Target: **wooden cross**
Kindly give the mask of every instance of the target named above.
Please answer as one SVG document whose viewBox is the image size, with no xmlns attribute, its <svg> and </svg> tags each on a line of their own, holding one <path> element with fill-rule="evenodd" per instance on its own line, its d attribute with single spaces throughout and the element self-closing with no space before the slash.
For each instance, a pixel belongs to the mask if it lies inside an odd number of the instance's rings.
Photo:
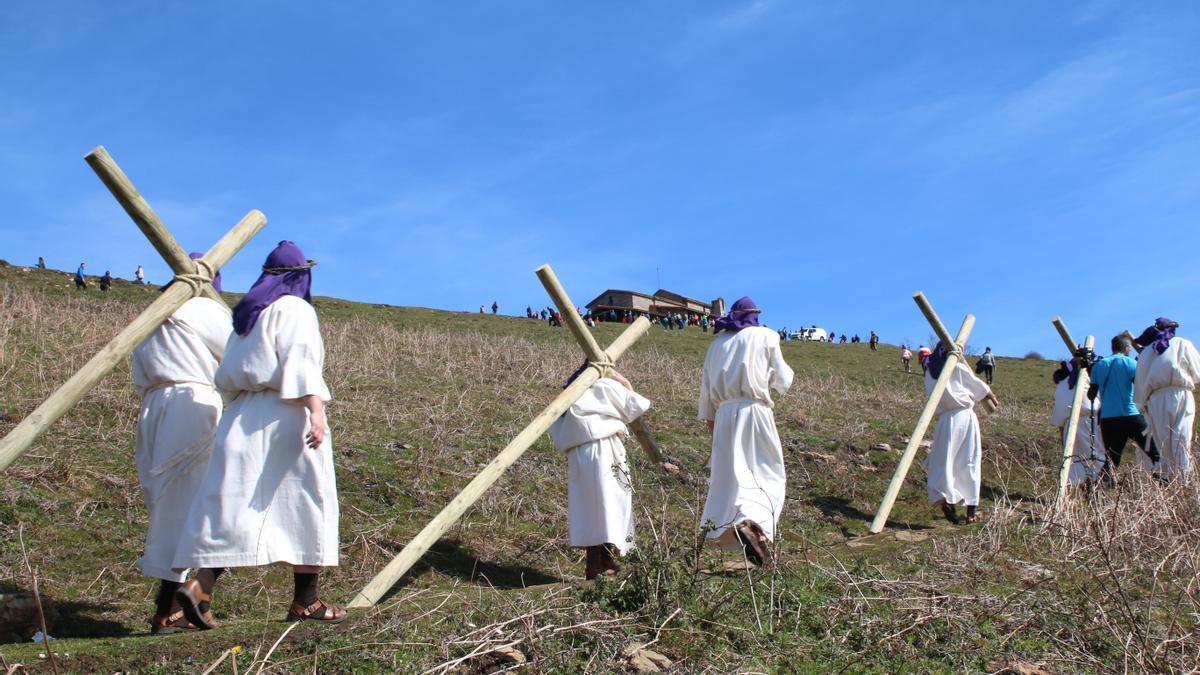
<svg viewBox="0 0 1200 675">
<path fill-rule="evenodd" d="M 581 318 L 549 265 L 544 265 L 536 270 L 537 276 L 553 300 L 561 315 L 582 349 L 587 360 L 592 363 L 602 363 L 611 362 L 609 355 L 603 351 Z M 661 466 L 665 460 L 653 437 L 642 418 L 638 418 L 628 425 L 641 446 L 654 464 Z"/>
<path fill-rule="evenodd" d="M 913 297 L 915 301 L 939 338 L 950 352 L 935 385 L 928 398 L 877 513 L 870 527 L 870 533 L 878 533 L 882 531 L 917 451 L 930 424 L 950 378 L 955 369 L 975 322 L 975 316 L 967 314 L 960 328 L 957 338 L 952 340 L 948 332 L 923 294 L 919 290 Z"/>
<path fill-rule="evenodd" d="M 1069 470 L 1074 457 L 1074 448 L 1079 426 L 1083 400 L 1087 387 L 1082 385 L 1082 378 L 1076 387 L 1072 401 L 1068 422 L 1063 442 L 1064 444 L 1056 500 L 1056 505 L 1064 505 L 1067 494 Z M 1069 354 L 1074 354 L 1078 347 L 1065 325 L 1060 317 L 1053 317 L 1052 323 L 1067 346 Z M 1085 338 L 1084 346 L 1088 351 L 1094 348 L 1095 337 L 1090 335 Z M 1094 415 L 1094 411 L 1089 414 Z"/>
<path fill-rule="evenodd" d="M 5 469 L 28 449 L 45 430 L 63 415 L 114 368 L 132 353 L 135 348 L 188 300 L 203 294 L 225 303 L 211 287 L 212 278 L 266 223 L 266 217 L 257 210 L 251 210 L 199 260 L 190 259 L 102 146 L 89 153 L 86 160 L 176 273 L 174 280 L 148 307 L 48 398 L 0 440 L 0 470 Z"/>
<path fill-rule="evenodd" d="M 361 590 L 348 605 L 353 609 L 373 606 L 503 474 L 509 467 L 529 449 L 572 404 L 582 396 L 633 343 L 647 332 L 651 325 L 645 317 L 639 317 L 602 352 L 597 345 L 594 352 L 588 351 L 590 365 L 520 432 L 510 442 L 457 496 L 406 545 L 403 550 Z M 572 315 L 579 320 L 557 280 L 548 266 L 544 266 L 537 271 L 565 318 Z M 594 346 L 594 339 L 583 326 L 584 333 Z M 568 320 L 573 332 L 579 329 Z M 658 456 L 656 447 L 651 457 Z M 551 291 L 551 283 L 558 289 Z M 593 352 L 601 358 L 592 358 Z"/>
</svg>

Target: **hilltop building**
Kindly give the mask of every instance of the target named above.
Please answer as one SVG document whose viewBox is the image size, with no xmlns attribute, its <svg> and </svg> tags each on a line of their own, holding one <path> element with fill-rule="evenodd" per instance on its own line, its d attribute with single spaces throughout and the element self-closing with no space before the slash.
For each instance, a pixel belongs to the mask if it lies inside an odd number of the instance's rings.
<svg viewBox="0 0 1200 675">
<path fill-rule="evenodd" d="M 608 289 L 586 305 L 590 312 L 597 314 L 610 310 L 624 311 L 629 310 L 654 317 L 660 317 L 670 313 L 675 313 L 720 316 L 725 313 L 725 301 L 721 297 L 709 302 L 705 302 L 663 289 L 659 289 L 653 294 L 647 294 L 635 291 L 612 289 Z"/>
</svg>

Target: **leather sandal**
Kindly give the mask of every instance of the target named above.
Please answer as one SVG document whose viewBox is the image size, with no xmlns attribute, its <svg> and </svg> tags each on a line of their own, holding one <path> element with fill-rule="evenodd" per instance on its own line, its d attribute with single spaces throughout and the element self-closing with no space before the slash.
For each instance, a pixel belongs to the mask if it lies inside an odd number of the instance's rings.
<svg viewBox="0 0 1200 675">
<path fill-rule="evenodd" d="M 966 515 L 963 521 L 963 523 L 968 525 L 977 523 L 979 519 L 976 506 L 966 506 Z"/>
<path fill-rule="evenodd" d="M 197 626 L 187 620 L 184 611 L 180 610 L 168 616 L 154 615 L 150 620 L 150 633 L 153 635 L 167 635 L 181 632 L 197 630 Z"/>
<path fill-rule="evenodd" d="M 739 523 L 735 526 L 735 531 L 742 544 L 747 559 L 752 563 L 765 570 L 769 569 L 774 565 L 769 542 L 759 526 L 754 522 L 746 520 Z"/>
<path fill-rule="evenodd" d="M 586 554 L 585 571 L 585 580 L 591 580 L 600 574 L 600 563 L 599 565 L 600 550 L 600 546 L 588 546 L 585 550 Z"/>
<path fill-rule="evenodd" d="M 286 620 L 290 622 L 303 621 L 315 621 L 323 623 L 338 624 L 346 618 L 347 614 L 346 609 L 325 603 L 322 599 L 318 599 L 306 607 L 296 603 L 292 604 L 287 615 Z"/>
<path fill-rule="evenodd" d="M 195 579 L 191 579 L 184 582 L 175 592 L 175 597 L 187 619 L 199 629 L 204 630 L 212 629 L 218 627 L 210 610 L 200 611 L 200 604 L 211 602 L 211 595 L 204 592 L 199 582 Z"/>
<path fill-rule="evenodd" d="M 951 524 L 958 525 L 960 521 L 957 515 L 955 506 L 942 501 L 940 505 L 943 515 Z"/>
<path fill-rule="evenodd" d="M 617 563 L 613 553 L 616 547 L 608 543 L 601 545 L 598 557 L 599 574 L 605 576 L 614 577 L 620 572 L 621 566 Z"/>
</svg>

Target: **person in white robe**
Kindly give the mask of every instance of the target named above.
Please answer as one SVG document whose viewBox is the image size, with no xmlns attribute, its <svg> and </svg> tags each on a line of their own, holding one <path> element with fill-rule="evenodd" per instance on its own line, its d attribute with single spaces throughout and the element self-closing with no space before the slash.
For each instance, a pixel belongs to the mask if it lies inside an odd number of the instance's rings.
<svg viewBox="0 0 1200 675">
<path fill-rule="evenodd" d="M 1142 349 L 1139 355 L 1134 384 L 1134 397 L 1136 406 L 1144 415 L 1149 427 L 1148 434 L 1159 451 L 1161 476 L 1167 479 L 1191 473 L 1190 449 L 1194 427 L 1195 403 L 1193 391 L 1200 376 L 1200 355 L 1190 340 L 1174 335 L 1179 324 L 1161 316 L 1135 340 Z"/>
<path fill-rule="evenodd" d="M 144 550 L 138 563 L 144 575 L 161 580 L 150 628 L 151 634 L 171 634 L 193 627 L 175 601 L 175 592 L 186 577 L 186 570 L 173 567 L 173 558 L 191 505 L 205 475 L 215 433 L 222 410 L 222 399 L 214 385 L 214 377 L 233 327 L 228 309 L 210 298 L 193 298 L 185 303 L 133 350 L 131 379 L 142 400 L 136 434 L 136 465 L 149 520 Z M 219 289 L 219 274 L 212 284 Z"/>
<path fill-rule="evenodd" d="M 935 410 L 937 417 L 930 453 L 925 462 L 927 473 L 927 495 L 930 503 L 941 507 L 944 516 L 952 523 L 959 524 L 956 506 L 962 504 L 966 506 L 966 524 L 976 522 L 981 485 L 982 446 L 979 421 L 974 409 L 976 404 L 986 399 L 998 406 L 998 401 L 988 385 L 959 360 L 950 376 L 945 390 Z M 949 354 L 947 348 L 940 342 L 931 354 L 924 378 L 927 395 L 931 395 Z"/>
<path fill-rule="evenodd" d="M 1068 485 L 1093 485 L 1099 480 L 1105 464 L 1106 457 L 1099 420 L 1099 403 L 1085 395 L 1082 400 L 1079 424 L 1073 447 L 1071 462 L 1068 473 Z M 1065 445 L 1070 413 L 1076 388 L 1081 386 L 1086 393 L 1090 383 L 1088 371 L 1079 369 L 1077 359 L 1062 362 L 1053 377 L 1056 383 L 1054 405 L 1050 421 L 1060 432 L 1060 449 Z"/>
<path fill-rule="evenodd" d="M 345 610 L 322 601 L 318 594 L 318 575 L 323 567 L 338 565 L 338 502 L 331 440 L 324 412 L 331 395 L 323 376 L 324 347 L 310 293 L 312 264 L 294 243 L 284 241 L 268 257 L 263 274 L 234 310 L 234 331 L 214 380 L 228 403 L 217 432 L 207 475 L 193 504 L 174 563 L 176 567 L 202 567 L 196 578 L 184 584 L 176 594 L 189 619 L 203 628 L 212 620 L 207 608 L 216 580 L 227 567 L 259 566 L 280 563 L 292 566 L 295 585 L 288 621 L 311 620 L 334 623 L 344 620 Z"/>
<path fill-rule="evenodd" d="M 650 408 L 650 401 L 634 391 L 628 380 L 615 370 L 608 376 L 598 379 L 548 430 L 555 447 L 566 454 L 568 466 L 568 525 L 570 546 L 586 549 L 585 578 L 591 579 L 599 575 L 612 575 L 619 571 L 612 552 L 623 556 L 634 547 L 633 491 L 623 438 L 628 432 L 626 425 L 642 416 Z M 582 368 L 567 381 L 568 385 L 582 372 Z"/>
<path fill-rule="evenodd" d="M 772 392 L 783 395 L 790 388 L 794 373 L 782 356 L 778 332 L 757 325 L 760 311 L 751 298 L 744 297 L 735 302 L 728 316 L 717 319 L 714 330 L 715 337 L 707 352 L 701 378 L 698 417 L 708 423 L 712 436 L 709 490 L 700 523 L 709 541 L 726 550 L 742 550 L 750 563 L 769 568 L 772 558 L 771 545 L 775 541 L 777 524 L 785 503 L 786 477 L 782 447 L 774 418 Z"/>
</svg>

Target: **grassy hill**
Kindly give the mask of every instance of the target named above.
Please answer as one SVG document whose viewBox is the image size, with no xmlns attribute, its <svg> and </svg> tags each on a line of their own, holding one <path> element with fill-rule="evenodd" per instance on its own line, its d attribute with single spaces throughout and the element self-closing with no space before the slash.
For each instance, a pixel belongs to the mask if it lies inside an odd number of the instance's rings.
<svg viewBox="0 0 1200 675">
<path fill-rule="evenodd" d="M 630 441 L 640 546 L 616 581 L 583 582 L 582 553 L 566 546 L 565 461 L 543 438 L 377 606 L 337 628 L 283 623 L 292 587 L 287 569 L 238 569 L 221 580 L 213 608 L 223 627 L 206 633 L 158 638 L 145 635 L 155 584 L 136 570 L 146 520 L 133 460 L 137 403 L 127 364 L 112 374 L 0 477 L 0 593 L 31 587 L 21 541 L 57 616 L 50 631 L 61 671 L 197 672 L 238 647 L 214 672 L 266 665 L 269 672 L 422 671 L 488 672 L 517 666 L 502 654 L 516 649 L 534 671 L 611 672 L 632 668 L 625 647 L 645 645 L 671 659 L 677 671 L 993 671 L 1036 665 L 1050 671 L 1187 670 L 1200 654 L 1196 628 L 1200 599 L 1200 513 L 1193 485 L 1160 486 L 1126 473 L 1120 487 L 1056 512 L 1048 501 L 1057 477 L 1056 433 L 1047 423 L 1052 394 L 1047 361 L 999 359 L 995 389 L 1004 407 L 984 422 L 984 521 L 968 528 L 947 525 L 925 502 L 923 470 L 915 464 L 885 534 L 863 537 L 924 399 L 921 378 L 903 373 L 895 347 L 786 343 L 783 350 L 797 377 L 776 412 L 789 470 L 789 497 L 780 526 L 781 564 L 774 572 L 723 571 L 732 558 L 698 545 L 696 528 L 706 489 L 707 431 L 694 417 L 699 370 L 710 335 L 654 328 L 618 366 L 655 405 L 646 420 L 681 474 L 658 473 Z M 554 395 L 582 357 L 568 332 L 537 321 L 318 299 L 326 342 L 331 421 L 341 500 L 341 566 L 323 576 L 323 596 L 345 603 Z M 153 299 L 154 291 L 121 281 L 108 293 L 75 291 L 67 273 L 0 266 L 0 432 L 4 434 Z M 47 669 L 41 644 L 0 644 L 4 664 Z M 621 328 L 601 325 L 595 334 L 606 345 Z"/>
</svg>

